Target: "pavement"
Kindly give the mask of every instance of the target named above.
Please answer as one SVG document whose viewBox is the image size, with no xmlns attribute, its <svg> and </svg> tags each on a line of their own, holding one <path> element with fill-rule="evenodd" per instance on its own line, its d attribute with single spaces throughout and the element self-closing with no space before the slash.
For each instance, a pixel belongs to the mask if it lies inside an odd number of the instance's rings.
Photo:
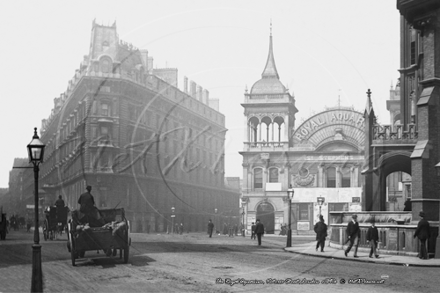
<svg viewBox="0 0 440 293">
<path fill-rule="evenodd" d="M 329 246 L 328 240 L 322 253 L 319 249 L 316 252 L 316 241 L 307 243 L 299 244 L 292 243 L 292 247 L 288 247 L 284 248 L 287 252 L 311 256 L 323 258 L 338 259 L 347 261 L 372 263 L 390 265 L 429 267 L 440 267 L 440 259 L 431 258 L 427 260 L 420 259 L 416 256 L 381 254 L 380 249 L 378 252 L 380 258 L 369 258 L 369 249 L 359 247 L 357 255 L 360 257 L 356 258 L 353 255 L 354 248 L 351 250 L 347 257 L 346 257 L 342 248 Z M 294 243 L 294 237 L 292 241 Z"/>
</svg>

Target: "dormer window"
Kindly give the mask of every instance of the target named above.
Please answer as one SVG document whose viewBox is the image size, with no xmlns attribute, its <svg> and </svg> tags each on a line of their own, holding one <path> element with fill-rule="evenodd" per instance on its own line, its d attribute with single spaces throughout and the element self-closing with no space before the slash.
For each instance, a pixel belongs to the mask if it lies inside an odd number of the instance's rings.
<svg viewBox="0 0 440 293">
<path fill-rule="evenodd" d="M 100 58 L 100 69 L 102 73 L 108 73 L 112 72 L 112 60 L 107 56 Z"/>
</svg>

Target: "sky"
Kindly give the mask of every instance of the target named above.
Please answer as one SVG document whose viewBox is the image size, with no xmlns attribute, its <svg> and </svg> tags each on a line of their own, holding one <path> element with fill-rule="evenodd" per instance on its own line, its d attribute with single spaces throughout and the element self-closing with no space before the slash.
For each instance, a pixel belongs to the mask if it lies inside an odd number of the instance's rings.
<svg viewBox="0 0 440 293">
<path fill-rule="evenodd" d="M 7 188 L 14 158 L 27 158 L 26 146 L 32 139 L 34 127 L 41 128 L 41 120 L 48 118 L 53 107 L 53 100 L 66 90 L 68 84 L 89 49 L 92 23 L 95 18 L 98 24 L 111 25 L 116 21 L 119 38 L 141 49 L 146 49 L 154 59 L 154 68 L 170 67 L 179 69 L 178 88 L 183 89 L 183 77 L 186 76 L 210 92 L 210 97 L 220 99 L 220 111 L 225 115 L 227 132 L 225 146 L 225 176 L 242 177 L 242 158 L 239 153 L 243 148 L 245 118 L 242 105 L 245 91 L 261 78 L 268 54 L 270 30 L 272 26 L 274 57 L 281 81 L 295 98 L 298 110 L 296 126 L 312 115 L 323 111 L 325 106 L 352 106 L 363 113 L 366 102 L 366 91 L 371 88 L 373 107 L 380 123 L 389 124 L 389 115 L 386 105 L 391 85 L 395 85 L 399 75 L 400 17 L 395 0 L 350 0 L 228 1 L 199 1 L 177 0 L 145 1 L 42 1 L 0 1 L 1 70 L 0 97 L 0 126 L 2 141 L 0 145 L 0 188 Z"/>
</svg>

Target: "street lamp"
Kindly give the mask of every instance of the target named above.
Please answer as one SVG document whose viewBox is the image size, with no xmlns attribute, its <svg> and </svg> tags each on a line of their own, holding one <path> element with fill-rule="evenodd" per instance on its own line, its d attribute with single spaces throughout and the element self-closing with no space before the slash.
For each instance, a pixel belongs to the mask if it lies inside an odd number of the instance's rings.
<svg viewBox="0 0 440 293">
<path fill-rule="evenodd" d="M 218 209 L 216 208 L 214 209 L 215 213 L 215 224 L 219 230 L 220 231 L 218 224 L 218 220 L 217 215 Z"/>
<path fill-rule="evenodd" d="M 325 198 L 323 197 L 317 197 L 317 202 L 319 206 L 319 215 L 321 215 L 321 207 L 325 201 Z"/>
<path fill-rule="evenodd" d="M 171 207 L 172 215 L 171 214 L 172 222 L 172 228 L 171 226 L 172 233 L 175 233 L 174 228 L 174 220 L 175 216 L 174 211 L 175 213 L 175 208 L 173 207 Z"/>
<path fill-rule="evenodd" d="M 286 247 L 291 247 L 292 241 L 291 219 L 291 208 L 292 200 L 294 196 L 294 188 L 293 190 L 291 183 L 287 191 L 287 195 L 289 200 L 289 210 L 288 217 L 289 225 L 287 235 L 287 242 Z"/>
<path fill-rule="evenodd" d="M 39 138 L 37 134 L 37 128 L 34 128 L 34 135 L 31 142 L 27 146 L 29 159 L 29 163 L 33 163 L 34 175 L 34 184 L 35 188 L 34 197 L 35 221 L 34 242 L 33 246 L 32 269 L 31 292 L 43 292 L 42 274 L 41 255 L 41 246 L 39 243 L 39 216 L 38 214 L 39 210 L 38 206 L 39 202 L 38 189 L 39 164 L 43 162 L 44 151 L 45 145 Z"/>
</svg>

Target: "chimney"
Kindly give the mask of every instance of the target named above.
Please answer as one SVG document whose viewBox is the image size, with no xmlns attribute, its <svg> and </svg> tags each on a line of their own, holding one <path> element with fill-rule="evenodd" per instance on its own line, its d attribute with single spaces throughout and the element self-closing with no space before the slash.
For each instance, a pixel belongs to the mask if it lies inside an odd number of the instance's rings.
<svg viewBox="0 0 440 293">
<path fill-rule="evenodd" d="M 188 94 L 188 79 L 185 75 L 184 78 L 184 93 Z"/>
<path fill-rule="evenodd" d="M 203 103 L 207 105 L 209 105 L 209 91 L 205 89 L 203 89 Z"/>
<path fill-rule="evenodd" d="M 149 73 L 152 73 L 153 69 L 153 59 L 154 61 L 153 57 L 148 57 L 148 61 L 147 68 Z"/>
<path fill-rule="evenodd" d="M 190 96 L 194 98 L 196 98 L 196 89 L 197 85 L 194 81 L 190 81 Z"/>
<path fill-rule="evenodd" d="M 197 100 L 201 102 L 203 102 L 202 94 L 203 88 L 201 86 L 197 85 Z"/>
<path fill-rule="evenodd" d="M 148 68 L 148 61 L 149 63 L 148 56 L 148 50 L 140 50 L 140 52 L 142 59 L 142 63 L 144 68 Z"/>
</svg>

